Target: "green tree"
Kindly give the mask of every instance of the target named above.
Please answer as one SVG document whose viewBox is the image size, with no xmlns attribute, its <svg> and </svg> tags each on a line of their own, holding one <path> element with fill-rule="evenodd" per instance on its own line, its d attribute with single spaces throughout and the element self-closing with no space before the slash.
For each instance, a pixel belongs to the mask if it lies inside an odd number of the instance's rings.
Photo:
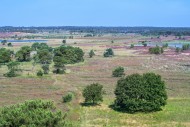
<svg viewBox="0 0 190 127">
<path fill-rule="evenodd" d="M 9 77 L 14 77 L 18 76 L 17 72 L 22 70 L 20 69 L 19 68 L 20 63 L 13 61 L 11 63 L 10 61 L 7 65 L 9 72 L 8 71 L 5 75 L 4 73 L 4 76 Z"/>
<path fill-rule="evenodd" d="M 69 93 L 64 96 L 62 96 L 63 102 L 66 103 L 72 101 L 74 95 L 72 94 L 74 93 Z"/>
<path fill-rule="evenodd" d="M 77 47 L 67 46 L 61 46 L 57 48 L 54 50 L 54 56 L 57 60 L 57 57 L 61 57 L 62 58 L 58 58 L 64 63 L 62 64 L 72 64 L 84 61 L 83 57 L 84 55 L 84 54 L 83 50 Z"/>
<path fill-rule="evenodd" d="M 96 83 L 94 84 L 93 84 L 86 86 L 84 90 L 83 91 L 83 96 L 85 99 L 85 103 L 90 103 L 95 104 L 99 102 L 102 102 L 103 100 L 103 95 L 104 93 L 103 86 L 97 83 Z"/>
<path fill-rule="evenodd" d="M 7 45 L 8 47 L 12 47 L 13 46 L 12 43 L 8 43 Z"/>
<path fill-rule="evenodd" d="M 95 54 L 93 50 L 90 50 L 89 55 L 90 58 L 92 58 Z"/>
<path fill-rule="evenodd" d="M 115 77 L 121 77 L 125 75 L 124 70 L 124 68 L 120 66 L 116 68 L 115 68 L 113 72 L 112 71 L 112 76 Z"/>
<path fill-rule="evenodd" d="M 66 43 L 66 40 L 62 40 L 62 42 L 65 46 Z"/>
<path fill-rule="evenodd" d="M 105 56 L 103 57 L 109 57 L 114 56 L 114 52 L 113 52 L 112 48 L 110 48 L 106 49 L 106 50 L 103 55 Z"/>
<path fill-rule="evenodd" d="M 179 47 L 176 47 L 176 51 L 178 54 L 181 50 Z"/>
<path fill-rule="evenodd" d="M 29 100 L 31 101 L 26 101 L 23 103 L 18 104 L 10 106 L 3 107 L 0 111 L 0 126 L 3 127 L 58 127 L 73 126 L 65 120 L 65 116 L 61 111 L 57 111 L 55 106 L 54 105 L 53 101 L 35 100 Z"/>
<path fill-rule="evenodd" d="M 130 48 L 134 48 L 134 44 L 131 44 Z"/>
<path fill-rule="evenodd" d="M 43 76 L 43 72 L 40 70 L 39 70 L 36 75 L 40 77 Z"/>
<path fill-rule="evenodd" d="M 51 52 L 47 49 L 41 49 L 43 50 L 38 50 L 37 55 L 38 58 L 40 63 L 43 64 L 51 64 L 52 60 L 52 56 Z"/>
<path fill-rule="evenodd" d="M 53 72 L 57 74 L 63 74 L 64 73 L 66 69 L 64 63 L 65 63 L 65 59 L 63 57 L 59 56 L 54 56 L 53 60 L 54 62 L 54 66 L 55 70 Z"/>
<path fill-rule="evenodd" d="M 31 47 L 27 46 L 25 46 L 21 47 L 21 49 L 16 53 L 16 57 L 18 61 L 22 62 L 26 61 L 30 61 L 31 60 L 30 55 L 31 50 L 32 52 Z"/>
<path fill-rule="evenodd" d="M 33 51 L 34 49 L 34 51 L 38 50 L 39 46 L 40 48 L 40 45 L 37 41 L 36 43 L 33 43 L 31 47 Z"/>
<path fill-rule="evenodd" d="M 183 44 L 182 49 L 183 50 L 188 50 L 190 48 L 190 44 Z"/>
<path fill-rule="evenodd" d="M 13 54 L 12 51 L 9 50 L 4 48 L 0 48 L 0 64 L 3 63 L 3 64 L 11 61 L 11 55 Z"/>
<path fill-rule="evenodd" d="M 48 74 L 49 72 L 49 65 L 48 64 L 44 64 L 43 66 L 42 64 L 42 67 L 44 74 Z"/>
<path fill-rule="evenodd" d="M 118 79 L 117 85 L 115 91 L 116 99 L 114 103 L 114 107 L 119 110 L 123 110 L 124 111 L 133 113 L 136 112 L 148 112 L 161 110 L 161 107 L 166 105 L 167 96 L 165 88 L 165 82 L 161 80 L 161 76 L 153 73 L 146 73 L 142 75 L 137 74 L 133 74 L 119 80 Z"/>
</svg>

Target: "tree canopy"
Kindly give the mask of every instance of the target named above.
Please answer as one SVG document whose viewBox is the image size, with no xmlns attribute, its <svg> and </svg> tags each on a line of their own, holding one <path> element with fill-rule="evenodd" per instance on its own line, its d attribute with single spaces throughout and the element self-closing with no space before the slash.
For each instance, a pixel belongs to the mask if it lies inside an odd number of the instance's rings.
<svg viewBox="0 0 190 127">
<path fill-rule="evenodd" d="M 110 48 L 106 49 L 106 51 L 104 53 L 104 57 L 109 57 L 114 56 L 114 52 L 113 52 L 112 48 Z"/>
<path fill-rule="evenodd" d="M 30 61 L 31 60 L 30 55 L 30 53 L 32 50 L 30 46 L 25 46 L 21 47 L 21 49 L 16 53 L 16 57 L 19 62 Z"/>
<path fill-rule="evenodd" d="M 114 104 L 115 108 L 119 110 L 123 110 L 127 112 L 145 112 L 156 111 L 160 110 L 162 106 L 166 105 L 167 95 L 165 88 L 165 82 L 161 80 L 161 76 L 153 73 L 146 73 L 142 75 L 137 74 L 133 74 L 119 80 L 118 79 L 117 85 L 115 91 L 116 99 Z"/>
<path fill-rule="evenodd" d="M 0 63 L 6 63 L 11 61 L 11 54 L 13 54 L 13 52 L 11 50 L 3 48 L 0 48 Z"/>
<path fill-rule="evenodd" d="M 54 61 L 55 63 L 58 58 L 65 64 L 72 64 L 84 61 L 83 57 L 84 55 L 84 54 L 83 50 L 77 47 L 67 46 L 61 46 L 59 47 L 54 50 Z"/>
<path fill-rule="evenodd" d="M 85 103 L 90 103 L 95 104 L 99 102 L 103 101 L 103 95 L 104 93 L 103 86 L 97 83 L 96 83 L 86 86 L 84 90 L 83 91 L 83 96 L 85 99 Z"/>
</svg>

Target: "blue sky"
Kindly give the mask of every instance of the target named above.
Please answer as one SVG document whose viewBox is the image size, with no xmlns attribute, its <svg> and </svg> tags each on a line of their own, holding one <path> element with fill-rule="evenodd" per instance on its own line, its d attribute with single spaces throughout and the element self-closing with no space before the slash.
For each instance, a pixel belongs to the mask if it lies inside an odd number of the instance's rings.
<svg viewBox="0 0 190 127">
<path fill-rule="evenodd" d="M 190 27 L 190 0 L 1 0 L 0 3 L 1 4 L 0 11 L 0 26 L 152 26 L 175 27 Z"/>
</svg>

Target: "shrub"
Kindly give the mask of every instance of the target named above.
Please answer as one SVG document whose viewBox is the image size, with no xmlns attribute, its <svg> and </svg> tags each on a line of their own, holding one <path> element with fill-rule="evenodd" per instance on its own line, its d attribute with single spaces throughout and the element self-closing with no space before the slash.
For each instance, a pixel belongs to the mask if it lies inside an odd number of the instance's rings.
<svg viewBox="0 0 190 127">
<path fill-rule="evenodd" d="M 182 49 L 183 50 L 188 50 L 190 48 L 190 44 L 183 44 Z"/>
<path fill-rule="evenodd" d="M 113 77 L 121 77 L 125 75 L 124 72 L 124 68 L 122 67 L 119 67 L 115 68 L 115 69 L 112 73 Z"/>
<path fill-rule="evenodd" d="M 5 74 L 3 75 L 6 77 L 14 77 L 18 76 L 18 73 L 17 72 L 22 70 L 20 69 L 19 68 L 20 63 L 13 61 L 11 63 L 10 61 L 7 65 L 9 72 L 8 72 Z"/>
<path fill-rule="evenodd" d="M 124 111 L 133 113 L 136 112 L 145 112 L 156 111 L 160 110 L 162 106 L 166 105 L 167 96 L 165 88 L 165 82 L 161 80 L 161 76 L 153 73 L 147 73 L 142 75 L 136 74 L 130 75 L 125 78 L 118 80 L 117 85 L 115 91 L 116 99 L 114 103 L 114 107 L 119 110 L 123 110 Z"/>
<path fill-rule="evenodd" d="M 131 44 L 130 48 L 134 48 L 134 44 Z"/>
<path fill-rule="evenodd" d="M 110 48 L 106 49 L 106 51 L 104 53 L 104 57 L 109 57 L 114 56 L 114 53 L 112 49 Z"/>
<path fill-rule="evenodd" d="M 142 44 L 144 47 L 147 47 L 147 45 L 146 41 L 143 41 Z"/>
<path fill-rule="evenodd" d="M 66 40 L 62 40 L 62 42 L 65 46 L 66 43 Z"/>
<path fill-rule="evenodd" d="M 163 46 L 163 48 L 167 48 L 168 47 L 168 43 L 165 43 Z"/>
<path fill-rule="evenodd" d="M 154 54 L 162 54 L 164 51 L 162 47 L 156 46 L 157 47 L 149 48 L 149 53 Z"/>
<path fill-rule="evenodd" d="M 45 127 L 51 127 L 66 126 L 66 122 L 64 116 L 60 111 L 56 111 L 56 109 L 52 101 L 33 100 L 29 100 L 31 101 L 26 101 L 23 103 L 2 108 L 0 111 L 0 126 L 3 127 Z"/>
<path fill-rule="evenodd" d="M 66 103 L 72 101 L 73 97 L 73 94 L 72 93 L 68 93 L 68 94 L 62 97 L 64 103 Z"/>
<path fill-rule="evenodd" d="M 44 72 L 44 74 L 48 74 L 49 72 L 49 65 L 47 64 L 43 65 L 42 64 L 42 68 Z"/>
<path fill-rule="evenodd" d="M 37 73 L 37 76 L 41 77 L 42 75 L 43 77 L 43 73 L 40 69 Z"/>
<path fill-rule="evenodd" d="M 89 57 L 92 58 L 95 54 L 93 50 L 92 49 L 89 53 Z"/>
<path fill-rule="evenodd" d="M 177 47 L 176 46 L 176 51 L 178 54 L 181 50 L 181 48 Z"/>
<path fill-rule="evenodd" d="M 99 102 L 103 101 L 103 97 L 104 91 L 103 90 L 103 86 L 97 83 L 96 83 L 94 84 L 93 84 L 86 86 L 84 90 L 83 91 L 83 96 L 85 99 L 85 103 L 90 103 L 95 104 Z"/>
<path fill-rule="evenodd" d="M 12 47 L 13 46 L 12 43 L 8 43 L 7 45 L 8 47 Z"/>
</svg>

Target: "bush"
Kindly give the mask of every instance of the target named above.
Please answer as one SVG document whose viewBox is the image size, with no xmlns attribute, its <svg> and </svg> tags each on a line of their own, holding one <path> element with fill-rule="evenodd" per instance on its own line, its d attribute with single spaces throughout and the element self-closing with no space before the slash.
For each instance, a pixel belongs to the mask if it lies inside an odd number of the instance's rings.
<svg viewBox="0 0 190 127">
<path fill-rule="evenodd" d="M 131 44 L 130 48 L 134 48 L 134 44 Z"/>
<path fill-rule="evenodd" d="M 188 50 L 190 48 L 190 44 L 183 44 L 182 49 L 183 50 Z"/>
<path fill-rule="evenodd" d="M 56 109 L 52 101 L 33 100 L 32 100 L 22 103 L 2 108 L 0 111 L 0 126 L 3 127 L 45 127 L 61 127 L 66 126 L 66 121 L 64 120 L 64 116 L 60 111 L 56 111 Z"/>
<path fill-rule="evenodd" d="M 41 77 L 42 75 L 43 77 L 43 73 L 40 69 L 37 73 L 37 76 Z"/>
<path fill-rule="evenodd" d="M 73 97 L 73 94 L 72 93 L 68 93 L 68 94 L 62 97 L 64 103 L 66 103 L 72 101 Z"/>
<path fill-rule="evenodd" d="M 90 103 L 95 104 L 99 102 L 103 101 L 103 97 L 104 91 L 103 90 L 103 86 L 97 83 L 96 83 L 94 84 L 93 84 L 86 86 L 84 90 L 83 91 L 83 96 L 85 99 L 85 103 Z"/>
<path fill-rule="evenodd" d="M 89 57 L 92 58 L 95 54 L 93 50 L 92 49 L 89 53 Z"/>
<path fill-rule="evenodd" d="M 83 62 L 84 60 L 83 55 L 84 57 L 84 53 L 83 50 L 77 47 L 67 46 L 61 46 L 57 48 L 54 51 L 54 56 L 53 61 L 55 62 L 62 60 L 60 61 L 64 64 L 74 64 L 79 62 Z"/>
<path fill-rule="evenodd" d="M 19 69 L 19 67 L 20 63 L 13 61 L 12 61 L 7 64 L 7 65 L 9 72 L 8 72 L 5 74 L 3 75 L 6 77 L 14 77 L 18 76 L 18 71 L 21 71 L 21 69 Z"/>
<path fill-rule="evenodd" d="M 42 64 L 42 68 L 44 72 L 44 74 L 48 74 L 49 72 L 49 65 L 47 64 L 43 65 Z"/>
<path fill-rule="evenodd" d="M 149 48 L 149 53 L 154 54 L 162 54 L 164 51 L 162 47 L 156 46 L 157 47 Z"/>
<path fill-rule="evenodd" d="M 112 49 L 110 48 L 106 49 L 106 51 L 104 53 L 104 57 L 109 57 L 114 56 L 114 53 Z"/>
<path fill-rule="evenodd" d="M 177 47 L 176 46 L 176 51 L 178 54 L 181 50 L 181 48 Z"/>
<path fill-rule="evenodd" d="M 119 67 L 115 68 L 115 69 L 112 73 L 113 77 L 121 77 L 125 75 L 124 72 L 124 68 L 122 67 Z"/>
<path fill-rule="evenodd" d="M 156 111 L 161 110 L 161 107 L 165 105 L 166 105 L 167 96 L 165 88 L 165 82 L 161 80 L 161 76 L 153 73 L 147 73 L 142 75 L 136 74 L 130 75 L 125 78 L 120 79 L 117 83 L 117 85 L 115 91 L 116 99 L 114 103 L 114 107 L 119 110 L 120 110 L 133 113 L 136 112 L 145 112 Z"/>
<path fill-rule="evenodd" d="M 168 43 L 165 43 L 163 46 L 163 48 L 167 48 L 168 47 Z"/>
</svg>

